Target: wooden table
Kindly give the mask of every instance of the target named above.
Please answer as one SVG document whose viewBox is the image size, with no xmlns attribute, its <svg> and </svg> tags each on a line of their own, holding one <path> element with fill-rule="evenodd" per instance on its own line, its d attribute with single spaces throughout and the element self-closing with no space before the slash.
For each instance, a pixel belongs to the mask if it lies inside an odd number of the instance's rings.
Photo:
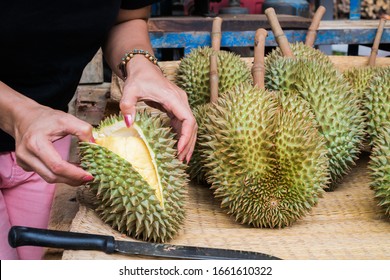
<svg viewBox="0 0 390 280">
<path fill-rule="evenodd" d="M 184 48 L 184 54 L 188 53 L 191 49 L 200 46 L 211 45 L 210 34 L 213 18 L 209 17 L 157 17 L 149 19 L 149 28 L 151 40 L 153 47 L 157 49 L 172 48 Z M 371 44 L 374 40 L 378 25 L 380 20 L 323 20 L 320 25 L 317 38 L 315 45 L 322 45 L 345 44 L 351 45 L 360 44 Z M 270 31 L 266 41 L 266 46 L 277 46 L 267 19 L 263 13 L 257 15 L 223 15 L 221 47 L 251 47 L 254 43 L 254 37 L 255 31 L 259 28 L 264 28 Z M 310 19 L 296 16 L 284 15 L 278 15 L 280 24 L 290 42 L 304 41 L 305 39 L 307 30 L 310 24 Z M 386 44 L 390 44 L 390 26 L 388 23 L 383 33 L 381 43 Z"/>
</svg>

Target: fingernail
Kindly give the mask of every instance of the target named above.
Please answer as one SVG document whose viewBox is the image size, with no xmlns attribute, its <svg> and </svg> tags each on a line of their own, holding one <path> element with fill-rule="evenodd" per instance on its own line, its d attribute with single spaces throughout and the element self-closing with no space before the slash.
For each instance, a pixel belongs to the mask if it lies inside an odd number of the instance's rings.
<svg viewBox="0 0 390 280">
<path fill-rule="evenodd" d="M 131 115 L 124 115 L 124 119 L 127 127 L 131 127 L 132 123 L 132 119 Z"/>
<path fill-rule="evenodd" d="M 96 143 L 96 142 L 93 136 L 90 138 L 90 143 Z"/>
<path fill-rule="evenodd" d="M 86 182 L 88 182 L 94 180 L 94 177 L 91 175 L 87 175 L 83 177 L 83 181 Z"/>
</svg>

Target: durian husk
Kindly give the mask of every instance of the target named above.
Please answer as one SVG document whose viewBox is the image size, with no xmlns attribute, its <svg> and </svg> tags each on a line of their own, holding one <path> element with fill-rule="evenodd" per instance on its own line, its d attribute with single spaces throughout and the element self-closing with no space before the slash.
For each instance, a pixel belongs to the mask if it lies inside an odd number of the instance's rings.
<svg viewBox="0 0 390 280">
<path fill-rule="evenodd" d="M 291 225 L 307 213 L 317 202 L 329 180 L 328 160 L 326 154 L 325 141 L 317 129 L 312 113 L 304 101 L 299 100 L 293 95 L 280 96 L 276 93 L 269 92 L 246 83 L 237 86 L 219 97 L 216 103 L 204 105 L 204 123 L 199 134 L 199 142 L 206 179 L 214 191 L 215 197 L 221 201 L 221 207 L 226 209 L 227 213 L 233 216 L 237 222 L 257 227 L 279 228 Z"/>
<path fill-rule="evenodd" d="M 328 150 L 328 155 L 330 163 L 331 179 L 328 190 L 334 190 L 341 179 L 351 168 L 355 163 L 362 149 L 365 132 L 364 114 L 360 103 L 361 101 L 354 92 L 352 86 L 334 66 L 327 56 L 319 51 L 308 47 L 300 43 L 295 44 L 290 44 L 292 50 L 296 58 L 288 58 L 282 57 L 279 49 L 275 50 L 267 57 L 266 64 L 266 87 L 271 90 L 292 91 L 309 103 L 321 132 L 325 139 Z"/>
<path fill-rule="evenodd" d="M 343 74 L 353 87 L 355 93 L 361 101 L 361 106 L 365 119 L 365 129 L 366 133 L 365 138 L 365 150 L 370 151 L 372 144 L 372 140 L 377 134 L 377 127 L 381 126 L 381 122 L 388 117 L 390 109 L 389 108 L 386 91 L 389 92 L 389 86 L 388 82 L 389 78 L 389 71 L 384 70 L 389 67 L 366 66 L 364 67 L 354 67 L 343 72 Z M 378 101 L 380 105 L 378 107 Z"/>
<path fill-rule="evenodd" d="M 378 204 L 383 210 L 386 216 L 390 219 L 390 122 L 378 130 L 377 137 L 374 139 L 372 152 L 370 156 L 370 160 L 368 166 L 370 170 L 370 176 L 371 180 L 370 187 L 374 191 Z"/>
<path fill-rule="evenodd" d="M 215 50 L 209 47 L 199 47 L 191 50 L 191 52 L 182 59 L 177 69 L 175 77 L 175 83 L 187 93 L 189 103 L 191 108 L 208 103 L 209 103 L 210 99 L 210 55 L 213 54 L 217 56 L 218 64 L 218 77 L 219 81 L 218 92 L 223 93 L 225 92 L 235 85 L 252 80 L 250 70 L 246 63 L 242 61 L 240 56 L 231 52 L 222 50 Z"/>
<path fill-rule="evenodd" d="M 176 143 L 175 136 L 158 115 L 152 115 L 145 111 L 136 113 L 135 125 L 141 129 L 145 143 L 150 149 L 153 156 L 156 169 L 161 185 L 161 199 L 157 193 L 155 188 L 148 183 L 147 179 L 142 177 L 131 164 L 122 157 L 102 146 L 93 143 L 81 142 L 79 146 L 81 166 L 93 175 L 95 179 L 87 185 L 95 196 L 98 204 L 96 210 L 103 221 L 120 232 L 133 238 L 156 242 L 165 242 L 171 240 L 179 231 L 185 218 L 184 207 L 186 194 L 185 187 L 188 182 L 188 176 L 185 171 L 187 166 L 176 158 Z M 121 127 L 126 127 L 122 117 L 118 116 L 112 116 L 102 121 L 99 127 L 95 129 L 95 133 L 114 125 Z"/>
<path fill-rule="evenodd" d="M 375 73 L 370 80 L 369 86 L 364 99 L 364 103 L 365 111 L 367 115 L 367 130 L 368 140 L 371 146 L 373 142 L 381 133 L 379 132 L 382 128 L 390 123 L 390 66 L 387 67 L 377 68 Z"/>
</svg>

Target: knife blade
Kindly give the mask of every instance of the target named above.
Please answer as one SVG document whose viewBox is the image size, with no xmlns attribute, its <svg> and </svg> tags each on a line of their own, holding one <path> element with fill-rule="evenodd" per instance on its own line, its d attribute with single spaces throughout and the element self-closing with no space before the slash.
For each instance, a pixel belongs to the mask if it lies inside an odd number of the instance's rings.
<svg viewBox="0 0 390 280">
<path fill-rule="evenodd" d="M 281 259 L 270 255 L 257 252 L 203 247 L 177 245 L 136 241 L 125 241 L 115 240 L 113 236 L 92 234 L 63 231 L 20 226 L 12 226 L 8 235 L 8 241 L 11 247 L 15 248 L 21 246 L 33 246 L 57 248 L 72 250 L 95 250 L 104 252 L 108 254 L 115 253 L 130 255 L 152 256 L 157 257 L 180 259 L 197 260 L 208 260 L 212 259 L 217 260 L 237 260 L 242 259 L 265 260 L 279 260 Z"/>
</svg>

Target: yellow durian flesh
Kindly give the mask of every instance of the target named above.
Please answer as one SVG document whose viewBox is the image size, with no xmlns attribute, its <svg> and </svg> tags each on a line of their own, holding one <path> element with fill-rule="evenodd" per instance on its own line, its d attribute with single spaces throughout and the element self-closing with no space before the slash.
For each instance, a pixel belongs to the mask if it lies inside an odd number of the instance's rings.
<svg viewBox="0 0 390 280">
<path fill-rule="evenodd" d="M 114 153 L 120 156 L 131 164 L 132 166 L 155 191 L 156 196 L 163 207 L 163 203 L 162 188 L 158 174 L 155 159 L 155 155 L 148 145 L 143 136 L 141 129 L 135 124 L 131 128 L 126 127 L 125 122 L 119 122 L 94 133 L 95 143 L 108 149 Z"/>
</svg>

